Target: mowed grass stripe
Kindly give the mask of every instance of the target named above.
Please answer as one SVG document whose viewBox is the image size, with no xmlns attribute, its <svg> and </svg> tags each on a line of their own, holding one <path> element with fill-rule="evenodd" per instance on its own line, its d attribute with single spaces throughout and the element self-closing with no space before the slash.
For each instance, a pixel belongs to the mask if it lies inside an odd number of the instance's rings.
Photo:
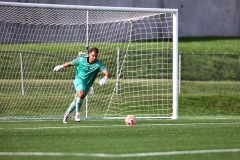
<svg viewBox="0 0 240 160">
<path fill-rule="evenodd" d="M 67 126 L 67 123 L 66 126 L 60 126 L 56 127 L 52 126 L 48 127 L 30 127 L 12 128 L 0 128 L 1 129 L 6 130 L 4 129 L 19 130 L 30 130 L 53 129 L 64 129 L 81 128 L 95 128 L 112 127 L 128 127 L 147 126 L 179 126 L 196 125 L 231 125 L 240 124 L 240 122 L 212 122 L 214 123 L 208 122 L 210 123 L 187 123 L 169 124 L 141 124 L 133 126 L 121 125 L 91 125 L 85 125 L 71 126 Z"/>
</svg>

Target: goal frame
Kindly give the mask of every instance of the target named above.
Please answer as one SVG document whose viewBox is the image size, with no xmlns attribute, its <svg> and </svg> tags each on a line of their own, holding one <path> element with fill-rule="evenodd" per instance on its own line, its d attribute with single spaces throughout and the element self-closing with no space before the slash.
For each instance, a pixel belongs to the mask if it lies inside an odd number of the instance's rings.
<svg viewBox="0 0 240 160">
<path fill-rule="evenodd" d="M 121 7 L 117 7 L 97 6 L 88 6 L 70 5 L 50 4 L 45 4 L 27 3 L 7 2 L 0 2 L 1 7 L 2 6 L 15 7 L 20 7 L 41 8 L 62 9 L 81 9 L 88 10 L 109 11 L 120 11 L 129 12 L 133 11 L 138 12 L 138 11 L 145 12 L 155 12 L 168 13 L 172 13 L 173 17 L 173 29 L 172 33 L 173 37 L 173 43 L 172 41 L 173 46 L 172 50 L 173 58 L 173 71 L 172 76 L 173 90 L 173 94 L 172 115 L 171 119 L 177 119 L 178 117 L 178 89 L 179 85 L 178 74 L 178 9 L 158 8 L 141 8 Z M 88 46 L 88 38 L 86 34 L 86 49 Z M 86 110 L 86 118 L 88 117 L 87 113 L 88 113 Z M 86 104 L 87 107 L 90 104 Z M 144 117 L 147 118 L 151 118 L 149 117 Z M 88 102 L 87 100 L 86 103 Z"/>
</svg>

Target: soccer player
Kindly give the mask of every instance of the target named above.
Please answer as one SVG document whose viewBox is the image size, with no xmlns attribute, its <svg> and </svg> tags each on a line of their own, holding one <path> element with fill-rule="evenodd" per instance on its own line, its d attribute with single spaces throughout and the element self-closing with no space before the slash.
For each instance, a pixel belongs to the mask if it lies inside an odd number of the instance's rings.
<svg viewBox="0 0 240 160">
<path fill-rule="evenodd" d="M 110 72 L 102 61 L 98 59 L 99 48 L 91 48 L 88 56 L 80 57 L 79 57 L 74 60 L 70 62 L 64 63 L 66 64 L 56 66 L 53 71 L 59 71 L 64 68 L 72 66 L 76 66 L 76 73 L 74 81 L 74 85 L 76 92 L 76 93 L 75 97 L 73 101 L 70 105 L 65 114 L 64 113 L 63 123 L 67 123 L 68 116 L 76 107 L 76 112 L 75 121 L 80 122 L 80 110 L 84 99 L 91 87 L 94 82 L 95 78 L 96 78 L 98 73 L 102 71 L 105 76 L 99 82 L 100 85 L 104 85 L 107 83 L 108 79 L 110 76 Z"/>
</svg>

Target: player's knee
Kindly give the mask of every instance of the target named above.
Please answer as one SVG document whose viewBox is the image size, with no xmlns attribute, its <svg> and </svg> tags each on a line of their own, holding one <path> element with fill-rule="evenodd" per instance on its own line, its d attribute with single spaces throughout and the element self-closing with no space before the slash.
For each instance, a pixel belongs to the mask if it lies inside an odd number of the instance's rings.
<svg viewBox="0 0 240 160">
<path fill-rule="evenodd" d="M 85 98 L 85 92 L 84 91 L 80 91 L 79 93 L 78 91 L 78 98 L 82 99 Z"/>
<path fill-rule="evenodd" d="M 84 99 L 85 97 L 84 93 L 83 95 L 80 95 L 79 97 L 80 99 Z"/>
</svg>

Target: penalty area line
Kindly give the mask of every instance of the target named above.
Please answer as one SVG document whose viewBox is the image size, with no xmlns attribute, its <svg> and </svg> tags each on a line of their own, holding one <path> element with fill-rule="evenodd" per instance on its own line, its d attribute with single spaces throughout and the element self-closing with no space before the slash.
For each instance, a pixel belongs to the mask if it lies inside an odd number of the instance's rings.
<svg viewBox="0 0 240 160">
<path fill-rule="evenodd" d="M 2 156 L 6 155 L 4 156 L 67 156 L 86 157 L 113 157 L 111 158 L 118 157 L 116 158 L 122 157 L 126 157 L 124 158 L 131 157 L 140 157 L 159 156 L 168 156 L 173 155 L 192 154 L 198 154 L 217 153 L 236 152 L 240 152 L 240 149 L 238 148 L 234 149 L 221 149 L 203 150 L 197 150 L 181 151 L 177 151 L 159 152 L 154 152 L 138 153 L 120 154 L 114 154 L 96 153 L 70 153 L 52 152 L 0 152 L 1 157 Z"/>
</svg>

